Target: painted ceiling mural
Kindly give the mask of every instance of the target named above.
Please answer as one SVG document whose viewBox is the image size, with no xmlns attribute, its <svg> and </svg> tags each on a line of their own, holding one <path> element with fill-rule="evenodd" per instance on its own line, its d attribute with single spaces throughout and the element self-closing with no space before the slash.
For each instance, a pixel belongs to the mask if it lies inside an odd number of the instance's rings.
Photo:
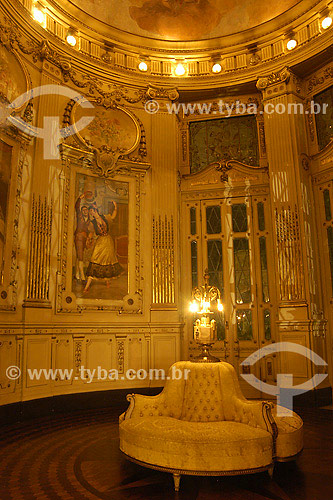
<svg viewBox="0 0 333 500">
<path fill-rule="evenodd" d="M 115 28 L 138 35 L 162 39 L 186 41 L 218 37 L 233 34 L 257 26 L 278 16 L 298 3 L 294 0 L 281 0 L 273 3 L 266 0 L 135 0 L 70 0 L 74 5 L 88 14 L 106 23 Z"/>
</svg>

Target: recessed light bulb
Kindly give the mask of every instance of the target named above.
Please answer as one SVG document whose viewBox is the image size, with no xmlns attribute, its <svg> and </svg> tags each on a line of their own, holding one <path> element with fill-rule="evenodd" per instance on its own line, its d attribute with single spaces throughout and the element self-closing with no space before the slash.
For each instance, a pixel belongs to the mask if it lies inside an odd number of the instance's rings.
<svg viewBox="0 0 333 500">
<path fill-rule="evenodd" d="M 222 69 L 221 64 L 217 63 L 215 63 L 212 68 L 212 72 L 215 73 L 220 73 Z"/>
<path fill-rule="evenodd" d="M 287 44 L 287 49 L 289 50 L 293 50 L 297 45 L 297 41 L 294 39 L 290 39 Z"/>
<path fill-rule="evenodd" d="M 33 10 L 33 17 L 38 23 L 43 24 L 45 20 L 45 16 L 43 12 L 40 8 L 36 7 L 34 7 Z"/>
<path fill-rule="evenodd" d="M 72 46 L 74 47 L 77 43 L 77 40 L 75 36 L 71 34 L 68 34 L 66 38 L 67 43 Z"/>
<path fill-rule="evenodd" d="M 138 66 L 139 70 L 143 72 L 146 72 L 148 70 L 148 66 L 146 62 L 145 61 L 141 61 Z"/>
<path fill-rule="evenodd" d="M 332 24 L 332 17 L 328 16 L 324 18 L 321 24 L 323 29 L 325 29 L 325 30 L 329 28 Z"/>
<path fill-rule="evenodd" d="M 186 71 L 183 65 L 183 64 L 180 63 L 176 66 L 175 73 L 177 76 L 182 76 L 184 75 Z"/>
</svg>

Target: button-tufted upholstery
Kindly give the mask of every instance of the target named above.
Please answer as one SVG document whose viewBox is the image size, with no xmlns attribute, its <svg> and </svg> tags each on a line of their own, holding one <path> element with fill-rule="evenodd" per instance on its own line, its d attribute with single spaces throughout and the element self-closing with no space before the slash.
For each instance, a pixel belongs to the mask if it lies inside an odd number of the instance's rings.
<svg viewBox="0 0 333 500">
<path fill-rule="evenodd" d="M 291 417 L 272 417 L 273 404 L 262 401 L 247 401 L 242 394 L 234 368 L 229 363 L 203 363 L 179 362 L 172 365 L 183 374 L 188 375 L 177 380 L 172 380 L 173 367 L 169 371 L 167 383 L 163 391 L 158 396 L 129 395 L 130 406 L 126 412 L 120 416 L 120 448 L 127 456 L 148 466 L 186 473 L 228 474 L 250 472 L 269 468 L 276 457 L 284 459 L 297 454 L 302 448 L 302 420 L 295 414 Z"/>
</svg>

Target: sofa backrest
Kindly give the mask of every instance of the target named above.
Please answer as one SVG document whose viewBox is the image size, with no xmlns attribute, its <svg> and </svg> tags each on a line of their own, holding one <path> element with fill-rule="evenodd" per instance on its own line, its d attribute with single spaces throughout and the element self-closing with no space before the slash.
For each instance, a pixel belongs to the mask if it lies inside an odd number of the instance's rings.
<svg viewBox="0 0 333 500">
<path fill-rule="evenodd" d="M 242 395 L 234 368 L 228 363 L 195 363 L 184 361 L 172 365 L 185 373 L 185 369 L 188 370 L 186 378 L 178 381 L 172 380 L 168 381 L 169 389 L 173 388 L 173 394 L 177 393 L 179 403 L 179 409 L 176 413 L 175 418 L 188 421 L 200 421 L 202 422 L 228 420 L 234 420 L 236 411 L 235 402 L 238 399 L 245 399 Z"/>
</svg>

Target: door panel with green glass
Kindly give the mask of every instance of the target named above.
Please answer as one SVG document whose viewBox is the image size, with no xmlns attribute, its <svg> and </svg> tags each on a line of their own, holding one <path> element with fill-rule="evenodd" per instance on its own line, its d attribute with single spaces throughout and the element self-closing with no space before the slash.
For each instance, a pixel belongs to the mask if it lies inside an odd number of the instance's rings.
<svg viewBox="0 0 333 500">
<path fill-rule="evenodd" d="M 186 255 L 190 266 L 191 283 L 188 288 L 203 284 L 203 270 L 208 269 L 211 284 L 216 286 L 220 289 L 225 312 L 214 314 L 218 328 L 218 341 L 214 347 L 214 354 L 223 360 L 233 364 L 238 374 L 247 373 L 246 368 L 241 367 L 241 362 L 262 345 L 271 342 L 274 336 L 271 323 L 273 306 L 272 299 L 273 268 L 269 256 L 271 234 L 267 225 L 269 219 L 267 198 L 244 197 L 203 200 L 194 204 L 187 203 L 187 217 L 189 229 Z M 262 362 L 258 362 L 250 371 L 265 381 L 275 377 L 275 369 L 270 358 L 268 367 Z M 244 383 L 242 385 L 248 397 L 261 395 Z M 193 322 L 189 322 L 190 330 Z M 188 335 L 191 339 L 191 330 Z"/>
</svg>

